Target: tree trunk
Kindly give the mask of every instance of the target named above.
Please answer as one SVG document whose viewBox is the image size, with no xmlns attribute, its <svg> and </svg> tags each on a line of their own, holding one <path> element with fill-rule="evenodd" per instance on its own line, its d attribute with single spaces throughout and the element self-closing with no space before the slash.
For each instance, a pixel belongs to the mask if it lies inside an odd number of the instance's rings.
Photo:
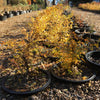
<svg viewBox="0 0 100 100">
<path fill-rule="evenodd" d="M 7 0 L 7 5 L 10 4 L 10 0 Z"/>
<path fill-rule="evenodd" d="M 55 5 L 55 0 L 53 0 L 53 5 Z"/>
<path fill-rule="evenodd" d="M 47 0 L 45 0 L 45 9 L 47 6 Z"/>
</svg>

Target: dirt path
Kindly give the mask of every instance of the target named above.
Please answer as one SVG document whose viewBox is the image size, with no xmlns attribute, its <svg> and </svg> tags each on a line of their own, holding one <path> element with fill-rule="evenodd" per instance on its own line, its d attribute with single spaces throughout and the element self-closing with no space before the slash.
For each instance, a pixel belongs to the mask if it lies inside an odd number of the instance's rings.
<svg viewBox="0 0 100 100">
<path fill-rule="evenodd" d="M 94 26 L 94 30 L 98 31 L 97 32 L 96 34 L 100 35 L 100 14 L 93 13 L 88 11 L 84 11 L 77 8 L 72 8 L 72 10 L 74 14 L 74 15 L 78 15 L 79 16 L 91 26 Z"/>
<path fill-rule="evenodd" d="M 31 17 L 34 17 L 38 15 L 38 11 L 33 11 L 33 12 L 21 15 L 12 17 L 13 18 L 8 18 L 8 19 L 4 21 L 0 21 L 0 41 L 2 41 L 8 38 L 13 38 L 14 35 L 16 38 L 18 38 L 16 37 L 20 38 L 20 35 L 18 35 L 22 33 L 21 32 L 22 27 L 25 27 L 28 21 L 29 22 L 31 19 Z"/>
</svg>

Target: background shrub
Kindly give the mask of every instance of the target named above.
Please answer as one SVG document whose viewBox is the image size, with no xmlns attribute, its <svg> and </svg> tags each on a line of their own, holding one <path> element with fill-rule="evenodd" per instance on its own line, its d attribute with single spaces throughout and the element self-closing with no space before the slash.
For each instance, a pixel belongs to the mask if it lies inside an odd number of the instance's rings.
<svg viewBox="0 0 100 100">
<path fill-rule="evenodd" d="M 30 9 L 33 10 L 38 10 L 38 5 L 36 4 L 32 4 L 34 5 L 30 5 Z"/>
</svg>

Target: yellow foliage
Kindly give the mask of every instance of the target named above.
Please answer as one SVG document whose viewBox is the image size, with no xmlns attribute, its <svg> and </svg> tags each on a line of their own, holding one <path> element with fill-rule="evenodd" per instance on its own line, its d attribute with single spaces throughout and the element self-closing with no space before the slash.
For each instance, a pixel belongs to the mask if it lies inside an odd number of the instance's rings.
<svg viewBox="0 0 100 100">
<path fill-rule="evenodd" d="M 93 3 L 89 3 L 79 4 L 79 8 L 81 8 L 91 10 L 95 10 L 100 11 L 100 3 L 92 2 Z"/>
<path fill-rule="evenodd" d="M 66 53 L 66 49 L 65 47 L 67 42 L 68 42 L 70 36 L 69 32 L 72 27 L 73 22 L 72 24 L 71 17 L 74 15 L 70 14 L 67 16 L 63 14 L 64 10 L 65 10 L 70 7 L 66 6 L 64 6 L 61 4 L 55 6 L 49 7 L 46 9 L 41 13 L 39 13 L 38 17 L 34 18 L 31 18 L 31 23 L 28 24 L 30 29 L 30 30 L 28 33 L 25 28 L 22 28 L 22 32 L 25 36 L 24 39 L 20 40 L 21 41 L 15 40 L 10 40 L 5 43 L 9 49 L 10 48 L 12 50 L 12 54 L 15 54 L 14 57 L 16 63 L 18 63 L 18 65 L 20 68 L 21 70 L 22 68 L 26 69 L 28 68 L 29 70 L 30 66 L 28 65 L 32 64 L 33 60 L 34 58 L 35 60 L 35 53 L 38 56 L 37 59 L 40 59 L 40 55 L 41 55 L 43 51 L 46 58 L 48 53 L 49 55 L 49 52 L 43 49 L 45 49 L 45 48 L 41 46 L 38 45 L 37 42 L 43 40 L 49 42 L 47 43 L 52 43 L 56 45 L 55 50 L 53 49 L 51 54 L 55 56 L 62 56 L 64 57 L 60 59 L 62 60 L 66 59 L 65 60 L 66 63 L 72 61 L 72 60 L 71 56 L 69 59 L 70 54 Z M 58 52 L 57 50 L 58 48 Z M 64 48 L 65 50 L 63 50 Z"/>
<path fill-rule="evenodd" d="M 67 17 L 63 14 L 62 14 L 65 8 L 68 8 L 68 6 L 66 7 L 61 4 L 60 4 L 56 6 L 49 7 L 41 13 L 40 13 L 38 17 L 36 17 L 35 21 L 33 17 L 32 22 L 32 24 L 30 24 L 30 28 L 31 26 L 32 28 L 33 29 L 35 34 L 37 34 L 42 38 L 46 37 L 45 38 L 45 40 L 47 40 L 51 43 L 58 42 L 58 39 L 60 42 L 61 38 L 60 40 L 61 35 L 58 33 L 62 33 L 62 37 L 65 41 L 66 43 L 68 35 L 68 31 L 72 28 L 72 23 L 70 19 L 72 16 L 72 14 L 71 14 Z M 64 36 L 65 37 L 67 38 L 64 39 Z"/>
</svg>

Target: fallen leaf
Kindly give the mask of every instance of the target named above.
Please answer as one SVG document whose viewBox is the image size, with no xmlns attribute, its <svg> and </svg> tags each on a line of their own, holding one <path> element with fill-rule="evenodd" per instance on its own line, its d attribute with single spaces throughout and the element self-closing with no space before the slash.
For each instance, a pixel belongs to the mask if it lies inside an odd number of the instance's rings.
<svg viewBox="0 0 100 100">
<path fill-rule="evenodd" d="M 87 79 L 87 76 L 83 76 L 82 79 L 85 80 Z"/>
</svg>

